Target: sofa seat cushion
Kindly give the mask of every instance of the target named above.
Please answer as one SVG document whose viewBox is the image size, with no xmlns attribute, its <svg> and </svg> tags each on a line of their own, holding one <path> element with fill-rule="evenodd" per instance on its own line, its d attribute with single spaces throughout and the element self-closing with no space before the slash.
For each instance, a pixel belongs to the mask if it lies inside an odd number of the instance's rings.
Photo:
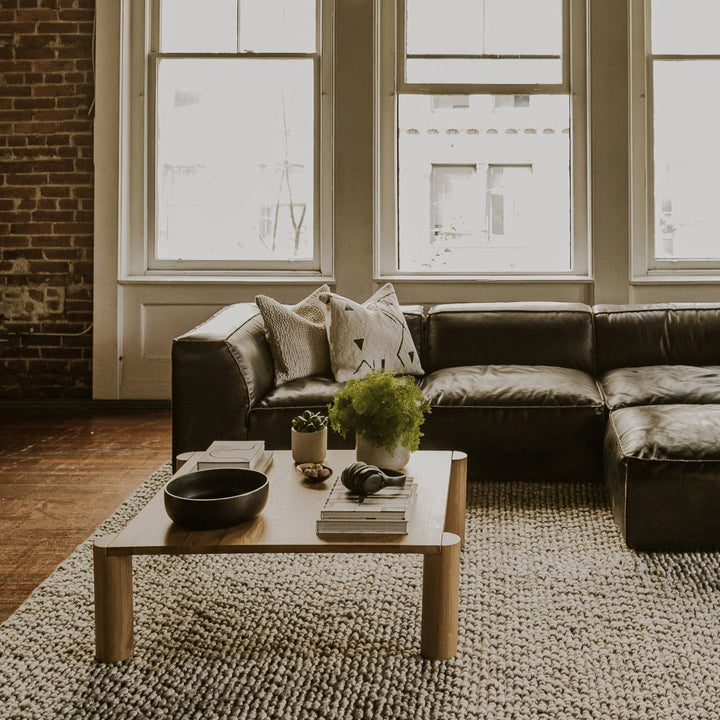
<svg viewBox="0 0 720 720">
<path fill-rule="evenodd" d="M 681 551 L 720 550 L 720 404 L 688 405 L 677 404 L 621 408 L 610 413 L 605 435 L 604 452 L 604 470 L 615 520 L 629 547 L 642 550 Z"/>
<path fill-rule="evenodd" d="M 426 399 L 434 406 L 524 406 L 529 407 L 542 406 L 602 406 L 603 401 L 594 379 L 583 371 L 564 367 L 509 365 L 478 365 L 443 369 L 436 371 L 424 378 L 421 384 Z"/>
<path fill-rule="evenodd" d="M 248 435 L 250 439 L 264 439 L 268 449 L 290 449 L 291 422 L 294 417 L 308 408 L 326 414 L 334 394 L 342 385 L 330 377 L 324 376 L 312 376 L 293 380 L 271 389 L 256 406 L 251 409 L 247 419 Z M 331 447 L 351 447 L 355 439 L 344 440 L 329 430 L 327 444 Z"/>
<path fill-rule="evenodd" d="M 634 406 L 669 404 L 720 404 L 720 366 L 657 365 L 653 366 L 618 368 L 604 373 L 599 382 L 607 405 L 610 410 Z"/>
<path fill-rule="evenodd" d="M 473 480 L 495 479 L 504 480 L 516 479 L 553 482 L 558 481 L 601 480 L 601 453 L 604 423 L 604 408 L 600 394 L 592 377 L 581 370 L 545 366 L 486 365 L 442 369 L 429 374 L 420 384 L 433 409 L 422 427 L 421 449 L 461 450 L 468 454 L 468 479 Z"/>
</svg>

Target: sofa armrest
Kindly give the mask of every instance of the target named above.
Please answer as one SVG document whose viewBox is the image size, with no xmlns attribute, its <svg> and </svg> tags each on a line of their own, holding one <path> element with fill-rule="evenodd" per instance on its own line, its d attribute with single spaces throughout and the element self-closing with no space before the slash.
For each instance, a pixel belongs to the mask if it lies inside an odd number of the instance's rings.
<svg viewBox="0 0 720 720">
<path fill-rule="evenodd" d="M 265 338 L 263 321 L 257 307 L 252 303 L 238 303 L 224 308 L 207 320 L 183 335 L 173 340 L 172 351 L 172 451 L 173 462 L 179 453 L 206 449 L 213 440 L 240 440 L 247 438 L 247 418 L 249 410 L 260 401 L 273 385 L 274 369 L 271 353 Z"/>
</svg>

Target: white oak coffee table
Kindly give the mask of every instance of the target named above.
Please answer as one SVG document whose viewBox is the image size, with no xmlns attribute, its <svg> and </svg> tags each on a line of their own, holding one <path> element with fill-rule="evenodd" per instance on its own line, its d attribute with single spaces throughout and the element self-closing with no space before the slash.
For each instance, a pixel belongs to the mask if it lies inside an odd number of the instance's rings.
<svg viewBox="0 0 720 720">
<path fill-rule="evenodd" d="M 464 538 L 467 456 L 459 452 L 421 451 L 414 453 L 406 469 L 418 484 L 417 499 L 407 535 L 357 536 L 315 534 L 315 522 L 333 482 L 312 486 L 304 483 L 294 467 L 289 451 L 274 451 L 274 463 L 269 470 L 269 493 L 267 503 L 261 515 L 243 524 L 223 529 L 202 531 L 185 529 L 173 523 L 165 512 L 162 489 L 119 533 L 96 539 L 94 549 L 96 659 L 101 662 L 117 662 L 131 657 L 134 650 L 132 560 L 133 555 L 243 553 L 417 553 L 424 555 L 423 572 L 421 652 L 426 659 L 443 660 L 453 657 L 457 651 L 460 548 Z M 326 463 L 334 469 L 333 479 L 356 458 L 352 450 L 328 451 Z M 195 469 L 198 452 L 176 473 L 182 474 Z"/>
</svg>

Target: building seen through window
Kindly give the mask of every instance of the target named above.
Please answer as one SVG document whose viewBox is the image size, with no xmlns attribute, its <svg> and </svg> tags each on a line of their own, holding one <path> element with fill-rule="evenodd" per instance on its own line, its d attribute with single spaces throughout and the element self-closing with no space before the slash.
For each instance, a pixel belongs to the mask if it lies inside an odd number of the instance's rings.
<svg viewBox="0 0 720 720">
<path fill-rule="evenodd" d="M 509 95 L 509 102 L 497 102 L 500 96 L 470 95 L 465 106 L 456 107 L 451 100 L 443 101 L 444 111 L 438 114 L 436 96 L 406 95 L 400 98 L 398 137 L 399 172 L 398 195 L 401 270 L 460 270 L 471 267 L 495 271 L 570 269 L 570 150 L 568 98 L 561 96 L 535 96 L 529 107 Z"/>
</svg>

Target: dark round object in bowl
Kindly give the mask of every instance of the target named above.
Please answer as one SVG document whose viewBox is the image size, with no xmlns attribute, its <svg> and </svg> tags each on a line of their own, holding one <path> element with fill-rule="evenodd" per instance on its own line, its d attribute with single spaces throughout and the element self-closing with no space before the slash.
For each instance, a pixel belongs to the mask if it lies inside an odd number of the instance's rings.
<svg viewBox="0 0 720 720">
<path fill-rule="evenodd" d="M 166 485 L 164 491 L 164 502 L 167 513 L 174 522 L 192 529 L 211 529 L 227 527 L 247 521 L 258 515 L 265 506 L 268 495 L 268 478 L 264 473 L 253 470 L 237 468 L 222 468 L 190 472 L 171 479 Z"/>
</svg>

